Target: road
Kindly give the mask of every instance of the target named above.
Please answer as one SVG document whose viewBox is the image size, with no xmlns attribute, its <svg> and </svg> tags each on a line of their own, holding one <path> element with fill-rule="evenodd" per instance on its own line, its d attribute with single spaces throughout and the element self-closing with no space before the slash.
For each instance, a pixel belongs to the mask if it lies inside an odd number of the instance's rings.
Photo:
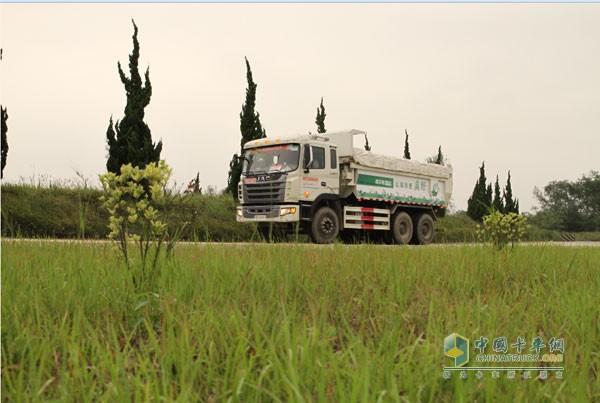
<svg viewBox="0 0 600 403">
<path fill-rule="evenodd" d="M 61 239 L 43 239 L 21 238 L 2 238 L 3 242 L 33 242 L 47 243 L 51 242 L 68 243 L 109 243 L 109 240 L 101 240 Z M 600 247 L 600 242 L 585 242 L 581 241 L 565 242 L 523 242 L 516 245 L 521 246 L 540 246 L 542 245 L 568 247 Z M 179 242 L 178 245 L 195 246 L 226 246 L 233 247 L 268 244 L 257 242 Z M 455 247 L 466 246 L 475 247 L 484 245 L 480 243 L 434 243 L 426 246 L 410 245 L 406 247 L 427 247 L 431 248 L 446 247 Z M 340 244 L 340 246 L 351 247 L 362 247 L 366 245 L 385 248 L 398 247 L 397 245 L 371 244 Z M 284 245 L 288 246 L 297 245 L 301 245 L 315 247 L 330 247 L 333 245 L 319 245 L 308 243 L 270 243 L 267 245 Z"/>
</svg>

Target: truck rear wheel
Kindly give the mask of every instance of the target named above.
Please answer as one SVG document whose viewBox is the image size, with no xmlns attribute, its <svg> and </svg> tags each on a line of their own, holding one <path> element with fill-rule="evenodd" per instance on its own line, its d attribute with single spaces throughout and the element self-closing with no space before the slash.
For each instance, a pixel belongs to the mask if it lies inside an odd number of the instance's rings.
<svg viewBox="0 0 600 403">
<path fill-rule="evenodd" d="M 339 234 L 339 220 L 337 215 L 334 210 L 325 206 L 318 209 L 313 218 L 309 230 L 310 228 L 309 234 L 313 242 L 320 244 L 327 244 L 333 242 Z"/>
<path fill-rule="evenodd" d="M 391 230 L 390 230 L 392 238 L 395 243 L 402 244 L 408 244 L 411 240 L 413 236 L 413 222 L 410 216 L 405 212 L 399 212 L 395 214 L 392 220 Z"/>
<path fill-rule="evenodd" d="M 419 213 L 414 216 L 414 221 L 416 226 L 413 237 L 412 241 L 416 244 L 425 245 L 429 244 L 433 241 L 434 235 L 434 223 L 433 219 L 430 214 L 424 213 Z"/>
</svg>

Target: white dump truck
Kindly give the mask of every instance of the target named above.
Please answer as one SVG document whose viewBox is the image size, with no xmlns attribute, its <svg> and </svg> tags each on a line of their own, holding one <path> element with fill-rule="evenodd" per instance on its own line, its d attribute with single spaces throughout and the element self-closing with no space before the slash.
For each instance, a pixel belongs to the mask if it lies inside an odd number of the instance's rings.
<svg viewBox="0 0 600 403">
<path fill-rule="evenodd" d="M 438 211 L 447 207 L 452 191 L 452 167 L 414 161 L 378 154 L 355 147 L 354 138 L 367 135 L 358 129 L 322 134 L 307 134 L 288 137 L 273 137 L 250 141 L 244 145 L 243 170 L 238 187 L 239 205 L 237 209 L 237 221 L 258 223 L 261 234 L 302 231 L 306 232 L 315 243 L 332 243 L 340 234 L 343 240 L 350 240 L 366 230 L 372 239 L 380 238 L 387 243 L 408 244 L 427 244 L 433 241 L 435 222 Z"/>
</svg>

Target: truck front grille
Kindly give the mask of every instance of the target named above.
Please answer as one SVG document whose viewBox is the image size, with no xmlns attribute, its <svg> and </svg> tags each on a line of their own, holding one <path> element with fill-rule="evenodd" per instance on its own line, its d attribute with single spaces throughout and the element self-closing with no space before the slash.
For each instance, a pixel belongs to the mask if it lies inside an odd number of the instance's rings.
<svg viewBox="0 0 600 403">
<path fill-rule="evenodd" d="M 266 203 L 283 202 L 285 195 L 285 181 L 275 181 L 273 182 L 245 183 L 243 185 L 243 195 L 245 203 Z"/>
</svg>

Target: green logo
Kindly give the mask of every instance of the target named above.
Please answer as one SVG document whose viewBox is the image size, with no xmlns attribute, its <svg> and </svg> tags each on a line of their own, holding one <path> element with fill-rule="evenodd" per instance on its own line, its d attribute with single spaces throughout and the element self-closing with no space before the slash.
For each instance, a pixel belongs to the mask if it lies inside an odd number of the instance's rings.
<svg viewBox="0 0 600 403">
<path fill-rule="evenodd" d="M 377 176 L 363 174 L 359 174 L 357 183 L 362 185 L 379 186 L 377 187 L 393 188 L 393 180 L 392 178 Z"/>
<path fill-rule="evenodd" d="M 444 351 L 445 355 L 454 359 L 454 367 L 460 367 L 468 363 L 469 359 L 469 340 L 466 338 L 456 333 L 454 333 L 444 338 Z"/>
</svg>

